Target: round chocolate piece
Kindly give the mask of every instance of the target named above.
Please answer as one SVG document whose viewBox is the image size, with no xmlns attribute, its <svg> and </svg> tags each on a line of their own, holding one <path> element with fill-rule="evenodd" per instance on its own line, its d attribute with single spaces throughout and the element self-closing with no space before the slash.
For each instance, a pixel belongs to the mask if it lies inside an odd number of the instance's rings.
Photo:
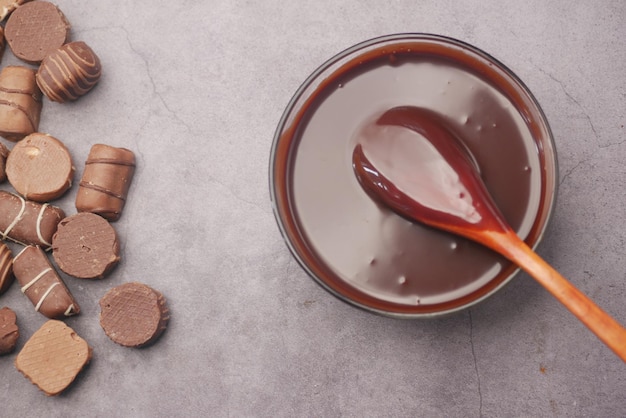
<svg viewBox="0 0 626 418">
<path fill-rule="evenodd" d="M 5 27 L 5 38 L 15 56 L 29 63 L 38 63 L 55 50 L 65 43 L 69 35 L 70 25 L 62 12 L 53 3 L 45 1 L 33 1 L 20 6 L 10 15 Z"/>
<path fill-rule="evenodd" d="M 15 145 L 7 158 L 6 169 L 8 179 L 17 192 L 27 199 L 39 202 L 46 202 L 58 198 L 70 188 L 74 173 L 74 169 L 69 151 L 61 141 L 49 135 L 40 133 L 34 133 L 29 135 Z"/>
<path fill-rule="evenodd" d="M 9 307 L 0 308 L 0 355 L 7 354 L 11 352 L 15 349 L 16 343 L 19 337 L 19 330 L 16 321 L 16 315 Z"/>
<path fill-rule="evenodd" d="M 101 308 L 100 323 L 107 336 L 119 345 L 130 347 L 142 347 L 152 343 L 163 333 L 169 320 L 169 311 L 166 305 L 164 297 L 161 293 L 142 283 L 133 282 L 124 284 L 114 288 L 105 294 L 99 303 Z"/>
<path fill-rule="evenodd" d="M 50 100 L 61 103 L 75 100 L 87 93 L 96 85 L 101 75 L 101 66 L 99 58 L 88 45 L 81 41 L 65 44 L 44 58 L 36 75 L 37 83 L 41 90 Z"/>
<path fill-rule="evenodd" d="M 120 260 L 119 251 L 119 244 L 115 230 L 103 217 L 90 213 L 79 213 L 63 219 L 59 224 L 58 228 L 52 239 L 52 247 L 54 260 L 60 269 L 67 274 L 78 278 L 89 279 L 101 279 L 114 268 Z"/>
</svg>

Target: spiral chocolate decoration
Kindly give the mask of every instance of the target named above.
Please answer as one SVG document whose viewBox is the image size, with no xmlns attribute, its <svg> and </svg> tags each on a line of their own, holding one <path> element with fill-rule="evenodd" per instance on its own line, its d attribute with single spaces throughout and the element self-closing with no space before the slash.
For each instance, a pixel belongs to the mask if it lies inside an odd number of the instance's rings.
<svg viewBox="0 0 626 418">
<path fill-rule="evenodd" d="M 76 100 L 91 90 L 98 81 L 101 75 L 101 64 L 99 59 L 90 47 L 81 41 L 76 41 L 64 45 L 46 57 L 42 62 L 36 76 L 37 83 L 42 92 L 51 100 L 60 103 Z"/>
</svg>

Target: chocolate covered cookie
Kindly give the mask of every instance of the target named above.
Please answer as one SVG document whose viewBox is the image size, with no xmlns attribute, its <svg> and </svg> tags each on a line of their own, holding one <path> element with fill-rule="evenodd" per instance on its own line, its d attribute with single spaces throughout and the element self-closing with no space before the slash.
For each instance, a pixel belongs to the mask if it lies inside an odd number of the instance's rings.
<svg viewBox="0 0 626 418">
<path fill-rule="evenodd" d="M 0 295 L 5 292 L 14 281 L 13 268 L 13 259 L 11 251 L 5 243 L 0 242 Z"/>
<path fill-rule="evenodd" d="M 128 193 L 135 169 L 135 157 L 133 152 L 124 148 L 118 148 L 102 144 L 94 144 L 91 149 L 85 164 L 85 167 L 76 198 L 76 207 L 79 212 L 88 212 L 95 213 L 111 221 L 115 221 L 120 218 Z"/>
<path fill-rule="evenodd" d="M 16 144 L 11 151 L 6 161 L 6 171 L 8 179 L 17 192 L 27 199 L 39 202 L 46 202 L 58 198 L 70 188 L 75 171 L 69 151 L 61 141 L 47 134 L 39 133 L 34 133 L 29 135 Z"/>
<path fill-rule="evenodd" d="M 15 56 L 29 63 L 38 63 L 51 53 L 63 45 L 69 37 L 70 25 L 65 16 L 57 6 L 47 1 L 34 1 L 22 5 L 15 9 L 9 17 L 5 26 L 5 38 Z"/>
<path fill-rule="evenodd" d="M 55 320 L 49 320 L 37 331 L 30 338 L 19 353 L 15 361 L 15 366 L 19 371 L 48 396 L 54 396 L 65 390 L 75 379 L 78 374 L 90 361 L 92 354 L 92 350 L 88 343 L 71 328 L 61 321 Z"/>
<path fill-rule="evenodd" d="M 19 335 L 19 329 L 16 322 L 16 315 L 9 307 L 3 307 L 0 311 L 0 355 L 11 353 L 15 348 Z"/>
<path fill-rule="evenodd" d="M 99 58 L 88 45 L 81 41 L 76 41 L 64 45 L 51 53 L 43 59 L 36 76 L 37 83 L 42 91 L 50 100 L 61 103 L 75 100 L 87 93 L 96 85 L 101 75 L 101 64 Z"/>
<path fill-rule="evenodd" d="M 4 240 L 9 239 L 15 242 L 25 245 L 38 245 L 48 249 L 52 244 L 52 237 L 57 228 L 58 223 L 66 216 L 63 210 L 55 206 L 25 200 L 20 196 L 4 191 L 0 190 L 0 239 Z"/>
<path fill-rule="evenodd" d="M 13 261 L 13 272 L 21 287 L 21 291 L 27 296 L 38 312 L 51 319 L 59 319 L 79 314 L 80 308 L 67 287 L 50 262 L 47 256 L 39 246 L 27 246 L 20 253 L 16 255 Z"/>
<path fill-rule="evenodd" d="M 42 94 L 36 83 L 35 70 L 22 66 L 12 66 L 4 67 L 0 73 L 0 136 L 15 142 L 38 130 L 42 105 Z"/>
<path fill-rule="evenodd" d="M 60 222 L 52 240 L 53 257 L 61 270 L 74 277 L 87 279 L 102 278 L 117 265 L 120 259 L 119 254 L 119 244 L 115 230 L 103 217 L 90 213 L 79 213 L 64 219 Z"/>
<path fill-rule="evenodd" d="M 169 312 L 164 298 L 161 293 L 142 283 L 133 282 L 117 286 L 106 293 L 99 303 L 101 308 L 100 323 L 107 336 L 119 345 L 130 347 L 142 347 L 152 343 L 165 331 L 169 318 Z"/>
</svg>

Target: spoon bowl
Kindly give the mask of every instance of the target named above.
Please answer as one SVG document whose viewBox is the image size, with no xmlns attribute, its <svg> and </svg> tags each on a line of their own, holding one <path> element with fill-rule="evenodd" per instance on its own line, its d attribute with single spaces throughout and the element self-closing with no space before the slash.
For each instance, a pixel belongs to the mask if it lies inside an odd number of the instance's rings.
<svg viewBox="0 0 626 418">
<path fill-rule="evenodd" d="M 364 128 L 353 153 L 353 168 L 358 181 L 369 194 L 405 218 L 470 239 L 489 248 L 507 258 L 525 271 L 542 285 L 622 359 L 626 363 L 626 330 L 536 254 L 509 226 L 489 194 L 468 151 L 454 133 L 447 129 L 441 120 L 431 112 L 415 106 L 394 107 L 385 112 Z"/>
</svg>

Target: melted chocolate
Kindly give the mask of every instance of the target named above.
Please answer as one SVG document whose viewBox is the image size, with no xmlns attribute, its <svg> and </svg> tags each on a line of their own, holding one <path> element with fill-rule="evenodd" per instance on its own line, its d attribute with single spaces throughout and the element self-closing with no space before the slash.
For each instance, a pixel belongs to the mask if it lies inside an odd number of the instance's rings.
<svg viewBox="0 0 626 418">
<path fill-rule="evenodd" d="M 549 142 L 549 134 L 533 118 L 542 119 L 531 100 L 522 97 L 517 87 L 508 87 L 491 65 L 480 60 L 472 61 L 465 52 L 428 42 L 424 45 L 409 42 L 395 45 L 394 50 L 379 48 L 345 62 L 322 80 L 309 95 L 298 100 L 299 109 L 287 118 L 276 146 L 273 176 L 279 220 L 291 248 L 307 271 L 325 287 L 358 305 L 385 312 L 408 313 L 447 311 L 486 295 L 506 279 L 516 269 L 513 265 L 491 251 L 468 240 L 409 221 L 370 198 L 356 179 L 352 165 L 353 152 L 368 125 L 389 109 L 400 106 L 417 106 L 437 114 L 445 128 L 455 132 L 475 158 L 487 188 L 506 220 L 521 237 L 535 242 L 541 234 L 551 204 L 552 166 L 544 161 L 545 144 L 535 142 L 535 136 Z"/>
</svg>

